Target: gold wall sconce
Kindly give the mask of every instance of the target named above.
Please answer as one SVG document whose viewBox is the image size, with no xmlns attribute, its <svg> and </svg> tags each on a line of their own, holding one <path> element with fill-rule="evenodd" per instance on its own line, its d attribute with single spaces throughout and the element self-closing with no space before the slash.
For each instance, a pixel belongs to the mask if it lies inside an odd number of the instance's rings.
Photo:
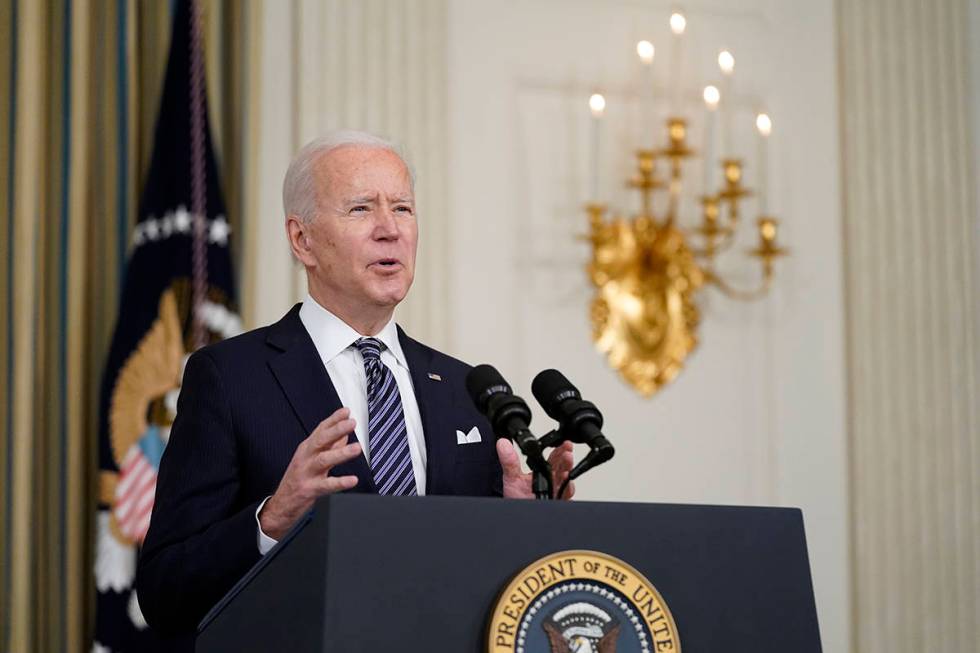
<svg viewBox="0 0 980 653">
<path fill-rule="evenodd" d="M 715 86 L 703 90 L 706 109 L 705 194 L 700 197 L 700 223 L 694 228 L 681 227 L 679 211 L 684 161 L 697 154 L 689 145 L 687 121 L 679 116 L 667 119 L 667 144 L 659 149 L 636 150 L 636 171 L 626 184 L 640 193 L 640 211 L 629 217 L 607 215 L 607 207 L 595 200 L 586 205 L 592 255 L 586 271 L 595 288 L 590 314 L 594 342 L 613 368 L 640 394 L 649 397 L 675 378 L 698 342 L 697 331 L 701 317 L 697 301 L 700 291 L 710 285 L 735 300 L 750 300 L 764 296 L 772 286 L 775 260 L 789 253 L 777 243 L 778 220 L 765 211 L 766 144 L 773 125 L 767 114 L 759 114 L 755 120 L 760 140 L 760 215 L 756 221 L 758 245 L 746 253 L 761 263 L 761 280 L 755 288 L 738 288 L 717 271 L 716 260 L 733 246 L 741 220 L 741 203 L 754 193 L 742 183 L 743 162 L 735 157 L 714 157 L 714 122 L 721 95 Z M 597 196 L 598 121 L 605 107 L 604 97 L 593 95 L 589 102 L 593 115 L 593 197 Z M 735 60 L 727 50 L 718 57 L 722 73 L 730 75 Z M 652 49 L 639 44 L 638 51 L 644 64 L 652 63 Z M 714 167 L 721 164 L 721 183 L 713 183 Z"/>
</svg>

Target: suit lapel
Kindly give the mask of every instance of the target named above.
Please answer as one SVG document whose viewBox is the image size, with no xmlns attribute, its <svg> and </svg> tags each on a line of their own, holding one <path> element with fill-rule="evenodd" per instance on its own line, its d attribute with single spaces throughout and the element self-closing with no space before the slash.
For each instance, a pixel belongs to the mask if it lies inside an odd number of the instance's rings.
<svg viewBox="0 0 980 653">
<path fill-rule="evenodd" d="M 453 399 L 453 390 L 450 383 L 431 378 L 430 373 L 442 379 L 447 378 L 446 371 L 435 368 L 431 351 L 406 335 L 399 326 L 398 331 L 400 343 L 408 364 L 423 426 L 427 462 L 426 467 L 426 494 L 451 494 L 456 450 L 455 430 L 449 420 Z"/>
<path fill-rule="evenodd" d="M 270 328 L 267 343 L 283 353 L 269 360 L 269 365 L 289 403 L 303 427 L 306 438 L 325 419 L 342 406 L 341 402 L 310 336 L 299 318 L 299 303 L 288 314 Z M 360 456 L 331 470 L 331 476 L 356 475 L 360 481 L 353 491 L 360 492 L 376 492 L 372 474 L 365 458 Z M 348 443 L 357 442 L 356 434 L 350 433 Z"/>
</svg>

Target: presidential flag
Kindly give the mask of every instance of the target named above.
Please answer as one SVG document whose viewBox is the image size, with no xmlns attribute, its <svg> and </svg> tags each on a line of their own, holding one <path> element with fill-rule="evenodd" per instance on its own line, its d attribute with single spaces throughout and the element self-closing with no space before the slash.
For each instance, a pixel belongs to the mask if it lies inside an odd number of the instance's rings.
<svg viewBox="0 0 980 653">
<path fill-rule="evenodd" d="M 98 594 L 94 651 L 161 651 L 161 645 L 144 622 L 134 588 L 137 552 L 147 530 L 152 509 L 158 468 L 175 414 L 184 362 L 195 348 L 240 332 L 229 248 L 229 232 L 208 125 L 200 15 L 193 0 L 179 0 L 174 15 L 169 56 L 154 137 L 151 161 L 141 198 L 124 279 L 119 311 L 101 387 L 99 448 L 100 480 L 95 575 Z"/>
</svg>

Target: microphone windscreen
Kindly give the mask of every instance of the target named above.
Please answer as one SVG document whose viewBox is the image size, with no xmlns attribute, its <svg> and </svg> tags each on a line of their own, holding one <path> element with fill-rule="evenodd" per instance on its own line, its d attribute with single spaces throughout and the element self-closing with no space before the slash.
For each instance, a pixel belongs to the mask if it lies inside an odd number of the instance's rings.
<svg viewBox="0 0 980 653">
<path fill-rule="evenodd" d="M 466 389 L 480 412 L 486 414 L 487 410 L 487 402 L 490 397 L 498 393 L 512 394 L 512 390 L 499 372 L 492 365 L 482 364 L 471 369 L 466 378 Z"/>
<path fill-rule="evenodd" d="M 573 384 L 560 372 L 554 369 L 546 369 L 539 373 L 532 382 L 532 394 L 550 417 L 560 420 L 560 404 L 567 399 L 581 399 L 580 394 Z"/>
</svg>

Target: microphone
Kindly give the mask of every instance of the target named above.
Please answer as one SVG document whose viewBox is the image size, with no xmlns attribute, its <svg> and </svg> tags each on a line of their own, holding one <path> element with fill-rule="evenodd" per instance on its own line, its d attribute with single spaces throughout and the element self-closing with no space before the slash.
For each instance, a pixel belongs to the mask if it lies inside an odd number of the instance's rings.
<svg viewBox="0 0 980 653">
<path fill-rule="evenodd" d="M 602 434 L 603 417 L 594 404 L 583 400 L 577 388 L 559 371 L 552 369 L 547 369 L 538 374 L 532 382 L 532 393 L 548 415 L 559 423 L 559 429 L 542 437 L 542 447 L 553 447 L 565 441 L 589 445 L 590 453 L 569 472 L 569 479 L 574 479 L 593 467 L 605 462 L 612 458 L 615 452 L 613 445 Z"/>
<path fill-rule="evenodd" d="M 525 455 L 531 468 L 550 475 L 550 469 L 542 454 L 543 448 L 541 444 L 528 429 L 532 415 L 526 402 L 518 396 L 514 395 L 512 389 L 495 368 L 489 365 L 483 364 L 473 368 L 466 377 L 466 388 L 478 410 L 487 417 L 496 436 L 511 439 Z"/>
</svg>

